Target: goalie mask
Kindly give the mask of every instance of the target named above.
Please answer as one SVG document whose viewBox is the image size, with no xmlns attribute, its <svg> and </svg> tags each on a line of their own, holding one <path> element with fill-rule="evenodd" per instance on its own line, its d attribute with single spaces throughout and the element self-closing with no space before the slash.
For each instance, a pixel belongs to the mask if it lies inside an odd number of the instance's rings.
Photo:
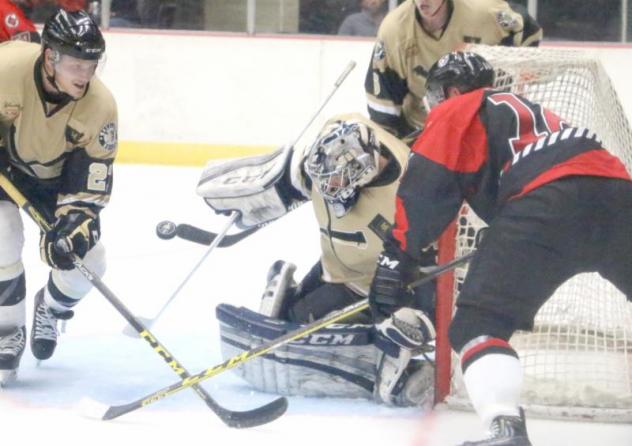
<svg viewBox="0 0 632 446">
<path fill-rule="evenodd" d="M 324 128 L 319 137 L 310 149 L 305 164 L 306 172 L 317 187 L 322 196 L 333 208 L 335 216 L 339 218 L 345 215 L 357 201 L 359 188 L 365 186 L 377 176 L 378 170 L 379 151 L 377 141 L 374 133 L 367 125 L 357 122 L 349 122 L 337 121 Z"/>
<path fill-rule="evenodd" d="M 480 88 L 493 86 L 495 75 L 493 67 L 481 55 L 471 52 L 452 52 L 442 57 L 430 68 L 426 83 L 426 94 L 424 98 L 424 104 L 428 112 L 434 107 L 448 98 L 448 87 L 456 87 L 462 94 Z"/>
</svg>

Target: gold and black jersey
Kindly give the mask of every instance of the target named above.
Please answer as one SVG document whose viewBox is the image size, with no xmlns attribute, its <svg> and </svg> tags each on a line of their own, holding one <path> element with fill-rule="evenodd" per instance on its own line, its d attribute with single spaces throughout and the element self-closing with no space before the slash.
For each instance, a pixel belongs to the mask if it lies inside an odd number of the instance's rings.
<svg viewBox="0 0 632 446">
<path fill-rule="evenodd" d="M 421 19 L 414 0 L 407 0 L 386 16 L 380 27 L 365 82 L 369 115 L 373 120 L 401 138 L 414 130 L 423 128 L 426 116 L 422 101 L 425 91 L 426 77 L 431 66 L 443 55 L 462 48 L 469 43 L 514 46 L 537 46 L 542 36 L 542 30 L 523 8 L 515 6 L 513 10 L 505 0 L 449 0 L 450 16 L 444 29 L 434 35 L 428 32 L 421 26 Z"/>
<path fill-rule="evenodd" d="M 56 105 L 46 102 L 41 79 L 41 47 L 36 44 L 16 41 L 0 44 L 0 150 L 7 150 L 11 165 L 28 178 L 45 186 L 55 185 L 57 203 L 51 205 L 58 215 L 73 207 L 81 207 L 95 214 L 108 203 L 112 185 L 112 165 L 117 149 L 117 110 L 115 100 L 109 91 L 99 79 L 95 78 L 91 81 L 85 96 L 76 101 L 67 100 Z"/>
<path fill-rule="evenodd" d="M 322 197 L 316 185 L 311 182 L 302 169 L 295 169 L 302 177 L 303 192 L 311 198 L 316 218 L 320 227 L 321 259 L 324 281 L 332 283 L 343 283 L 360 294 L 367 295 L 369 287 L 375 271 L 377 258 L 383 247 L 382 238 L 390 228 L 395 216 L 395 195 L 409 155 L 409 148 L 401 141 L 364 116 L 355 113 L 336 116 L 327 121 L 326 126 L 335 121 L 346 121 L 351 120 L 363 123 L 373 129 L 383 153 L 386 153 L 389 163 L 372 182 L 360 189 L 358 201 L 343 217 L 337 218 L 330 207 Z M 301 153 L 294 153 L 304 157 L 308 153 L 308 148 Z M 305 161 L 299 157 L 299 162 Z"/>
</svg>

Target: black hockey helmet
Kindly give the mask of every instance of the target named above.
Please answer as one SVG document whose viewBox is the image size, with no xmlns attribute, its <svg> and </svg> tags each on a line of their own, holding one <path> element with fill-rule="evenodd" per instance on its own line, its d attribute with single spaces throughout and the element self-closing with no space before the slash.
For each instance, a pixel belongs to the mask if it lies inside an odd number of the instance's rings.
<svg viewBox="0 0 632 446">
<path fill-rule="evenodd" d="M 430 69 L 426 82 L 426 107 L 430 109 L 443 101 L 447 98 L 448 87 L 456 87 L 461 93 L 465 93 L 480 88 L 493 86 L 495 75 L 493 67 L 481 55 L 471 52 L 452 52 L 440 58 Z"/>
<path fill-rule="evenodd" d="M 105 42 L 103 36 L 96 23 L 89 14 L 82 10 L 71 12 L 60 9 L 46 21 L 42 33 L 42 42 L 43 48 L 50 48 L 57 51 L 61 54 L 69 55 L 80 59 L 91 60 L 99 60 L 105 51 Z"/>
</svg>

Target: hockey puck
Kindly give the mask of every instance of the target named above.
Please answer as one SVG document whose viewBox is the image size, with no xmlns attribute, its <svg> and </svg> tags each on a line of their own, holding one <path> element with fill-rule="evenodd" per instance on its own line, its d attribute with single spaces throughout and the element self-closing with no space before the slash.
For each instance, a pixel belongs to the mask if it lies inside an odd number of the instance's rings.
<svg viewBox="0 0 632 446">
<path fill-rule="evenodd" d="M 156 235 L 160 238 L 166 240 L 172 239 L 176 236 L 177 230 L 177 226 L 174 222 L 168 221 L 163 221 L 158 223 L 156 227 Z"/>
</svg>

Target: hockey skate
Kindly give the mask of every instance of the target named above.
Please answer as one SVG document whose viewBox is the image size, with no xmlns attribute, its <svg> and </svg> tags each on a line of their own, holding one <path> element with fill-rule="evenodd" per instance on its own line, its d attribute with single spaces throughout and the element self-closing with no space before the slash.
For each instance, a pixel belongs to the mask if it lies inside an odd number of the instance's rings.
<svg viewBox="0 0 632 446">
<path fill-rule="evenodd" d="M 53 310 L 44 302 L 44 289 L 42 289 L 35 295 L 35 302 L 33 324 L 30 341 L 32 354 L 39 360 L 45 360 L 51 357 L 56 347 L 58 335 L 57 324 L 57 320 L 69 320 L 75 313 L 70 310 L 61 312 Z"/>
<path fill-rule="evenodd" d="M 26 331 L 24 325 L 6 334 L 0 335 L 0 387 L 4 387 L 12 382 L 16 379 L 20 360 L 25 349 L 26 337 Z"/>
<path fill-rule="evenodd" d="M 276 260 L 272 265 L 267 275 L 267 283 L 266 288 L 262 296 L 259 313 L 269 317 L 277 318 L 280 316 L 284 302 L 289 292 L 291 293 L 293 288 L 296 288 L 297 285 L 293 278 L 294 271 L 296 270 L 296 265 L 280 260 Z"/>
<path fill-rule="evenodd" d="M 484 440 L 463 443 L 461 446 L 531 446 L 527 433 L 526 427 L 526 423 L 523 409 L 521 408 L 519 417 L 513 416 L 497 416 L 492 422 L 490 429 L 491 434 L 489 438 Z"/>
</svg>

